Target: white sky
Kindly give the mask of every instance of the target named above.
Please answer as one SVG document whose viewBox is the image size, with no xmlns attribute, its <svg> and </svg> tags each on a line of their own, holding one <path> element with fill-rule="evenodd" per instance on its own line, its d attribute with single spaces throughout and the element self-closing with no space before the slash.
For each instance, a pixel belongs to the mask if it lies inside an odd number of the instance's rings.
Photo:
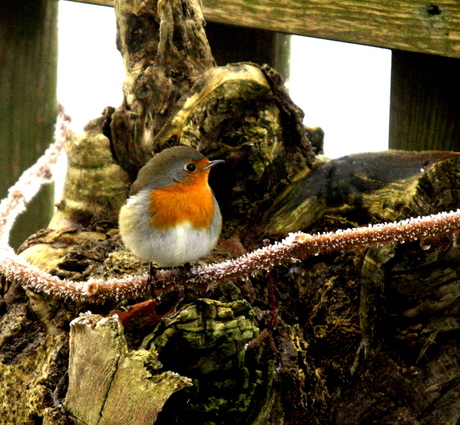
<svg viewBox="0 0 460 425">
<path fill-rule="evenodd" d="M 110 7 L 100 6 L 70 1 L 59 1 L 59 18 L 58 39 L 59 43 L 58 58 L 58 80 L 57 87 L 58 99 L 72 119 L 72 127 L 79 132 L 87 122 L 98 117 L 106 106 L 120 106 L 122 98 L 123 62 L 120 54 L 116 48 L 116 29 L 114 9 Z"/>
<path fill-rule="evenodd" d="M 305 124 L 309 126 L 321 126 L 325 132 L 325 154 L 332 158 L 352 153 L 387 149 L 388 141 L 391 54 L 388 50 L 297 36 L 292 38 L 291 55 L 291 76 L 288 84 L 292 98 L 305 112 Z M 68 1 L 59 1 L 58 98 L 72 118 L 73 128 L 79 132 L 89 120 L 97 118 L 105 106 L 118 106 L 122 99 L 123 66 L 121 57 L 115 46 L 116 28 L 113 8 Z"/>
<path fill-rule="evenodd" d="M 302 108 L 305 114 L 304 123 L 310 127 L 321 126 L 325 132 L 325 155 L 331 157 L 337 157 L 356 152 L 375 151 L 388 149 L 390 94 L 391 68 L 391 50 L 305 37 L 293 36 L 291 40 L 291 75 L 288 84 L 292 100 Z"/>
</svg>

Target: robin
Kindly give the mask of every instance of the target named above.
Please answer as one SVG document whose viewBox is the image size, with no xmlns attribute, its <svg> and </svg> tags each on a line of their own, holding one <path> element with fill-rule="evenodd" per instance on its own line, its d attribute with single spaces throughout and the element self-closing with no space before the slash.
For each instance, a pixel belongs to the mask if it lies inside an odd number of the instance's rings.
<svg viewBox="0 0 460 425">
<path fill-rule="evenodd" d="M 222 219 L 218 204 L 208 184 L 208 178 L 211 168 L 224 160 L 210 160 L 193 148 L 186 146 L 177 146 L 165 150 L 153 157 L 139 172 L 136 180 L 131 186 L 128 200 L 120 210 L 119 223 L 120 232 L 125 246 L 142 259 L 155 263 L 161 267 L 173 267 L 197 260 L 208 254 L 216 244 L 221 231 Z"/>
</svg>

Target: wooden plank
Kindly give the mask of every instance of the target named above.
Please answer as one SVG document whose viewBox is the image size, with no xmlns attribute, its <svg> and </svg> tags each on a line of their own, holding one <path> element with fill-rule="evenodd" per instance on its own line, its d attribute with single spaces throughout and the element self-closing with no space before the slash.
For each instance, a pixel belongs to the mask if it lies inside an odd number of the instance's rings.
<svg viewBox="0 0 460 425">
<path fill-rule="evenodd" d="M 441 0 L 430 3 L 424 0 L 345 0 L 341 1 L 317 0 L 203 0 L 205 18 L 209 21 L 287 33 L 356 43 L 394 49 L 428 53 L 460 58 L 460 2 L 456 0 Z M 113 5 L 113 0 L 76 0 L 96 4 Z"/>
<path fill-rule="evenodd" d="M 113 7 L 114 5 L 114 0 L 70 0 L 72 1 L 76 1 L 76 2 L 92 4 L 96 5 Z"/>
<path fill-rule="evenodd" d="M 397 149 L 420 150 L 447 150 L 460 151 L 460 60 L 456 59 L 410 52 L 394 51 L 392 57 L 391 105 L 390 112 L 390 148 Z"/>
<path fill-rule="evenodd" d="M 244 61 L 254 62 L 260 64 L 267 64 L 277 70 L 286 81 L 289 75 L 290 36 L 284 34 L 252 28 L 232 26 L 213 22 L 208 22 L 205 28 L 207 37 L 214 58 L 218 66 L 225 66 L 226 64 Z M 250 44 L 246 40 L 251 40 Z"/>
<path fill-rule="evenodd" d="M 0 159 L 1 176 L 0 183 L 0 199 L 5 197 L 9 187 L 15 183 L 25 169 L 31 166 L 52 142 L 57 112 L 56 89 L 57 61 L 57 2 L 53 0 L 16 2 L 15 0 L 2 0 L 0 4 Z M 17 219 L 10 237 L 10 244 L 17 249 L 25 239 L 42 228 L 46 228 L 53 213 L 53 186 L 47 185 L 42 187 L 39 193 L 28 206 L 28 210 Z"/>
</svg>

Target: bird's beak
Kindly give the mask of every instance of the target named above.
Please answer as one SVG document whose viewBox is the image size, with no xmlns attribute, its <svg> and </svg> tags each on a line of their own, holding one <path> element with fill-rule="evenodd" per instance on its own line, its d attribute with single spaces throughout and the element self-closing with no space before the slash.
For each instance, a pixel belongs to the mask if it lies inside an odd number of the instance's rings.
<svg viewBox="0 0 460 425">
<path fill-rule="evenodd" d="M 202 169 L 208 169 L 220 163 L 226 162 L 223 160 L 218 159 L 220 160 L 215 160 L 209 161 L 209 163 Z"/>
</svg>

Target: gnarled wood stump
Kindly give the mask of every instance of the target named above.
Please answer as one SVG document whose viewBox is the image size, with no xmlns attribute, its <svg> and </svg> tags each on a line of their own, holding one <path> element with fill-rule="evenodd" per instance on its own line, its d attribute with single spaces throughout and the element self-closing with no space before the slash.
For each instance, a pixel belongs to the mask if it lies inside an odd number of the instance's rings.
<svg viewBox="0 0 460 425">
<path fill-rule="evenodd" d="M 429 240 L 356 249 L 296 260 L 269 271 L 220 283 L 203 292 L 194 287 L 153 288 L 161 303 L 139 295 L 118 302 L 115 297 L 72 300 L 71 288 L 60 298 L 48 296 L 39 290 L 23 290 L 19 282 L 10 282 L 0 308 L 0 365 L 1 423 L 88 424 L 362 424 L 457 423 L 460 417 L 458 360 L 459 250 L 455 234 Z M 206 38 L 198 0 L 116 1 L 119 46 L 127 71 L 124 102 L 119 108 L 107 108 L 103 116 L 89 123 L 84 134 L 68 136 L 69 167 L 64 194 L 50 226 L 27 240 L 20 254 L 33 264 L 60 278 L 82 281 L 97 277 L 103 279 L 145 273 L 149 267 L 124 249 L 117 232 L 117 213 L 138 170 L 153 154 L 171 145 L 193 145 L 211 158 L 225 158 L 226 164 L 213 172 L 211 183 L 224 217 L 223 240 L 204 262 L 221 261 L 274 241 L 290 231 L 322 232 L 428 214 L 459 207 L 460 158 L 453 152 L 390 152 L 354 155 L 330 162 L 321 156 L 321 130 L 303 127 L 301 111 L 291 102 L 275 70 L 246 62 L 216 68 Z"/>
</svg>

